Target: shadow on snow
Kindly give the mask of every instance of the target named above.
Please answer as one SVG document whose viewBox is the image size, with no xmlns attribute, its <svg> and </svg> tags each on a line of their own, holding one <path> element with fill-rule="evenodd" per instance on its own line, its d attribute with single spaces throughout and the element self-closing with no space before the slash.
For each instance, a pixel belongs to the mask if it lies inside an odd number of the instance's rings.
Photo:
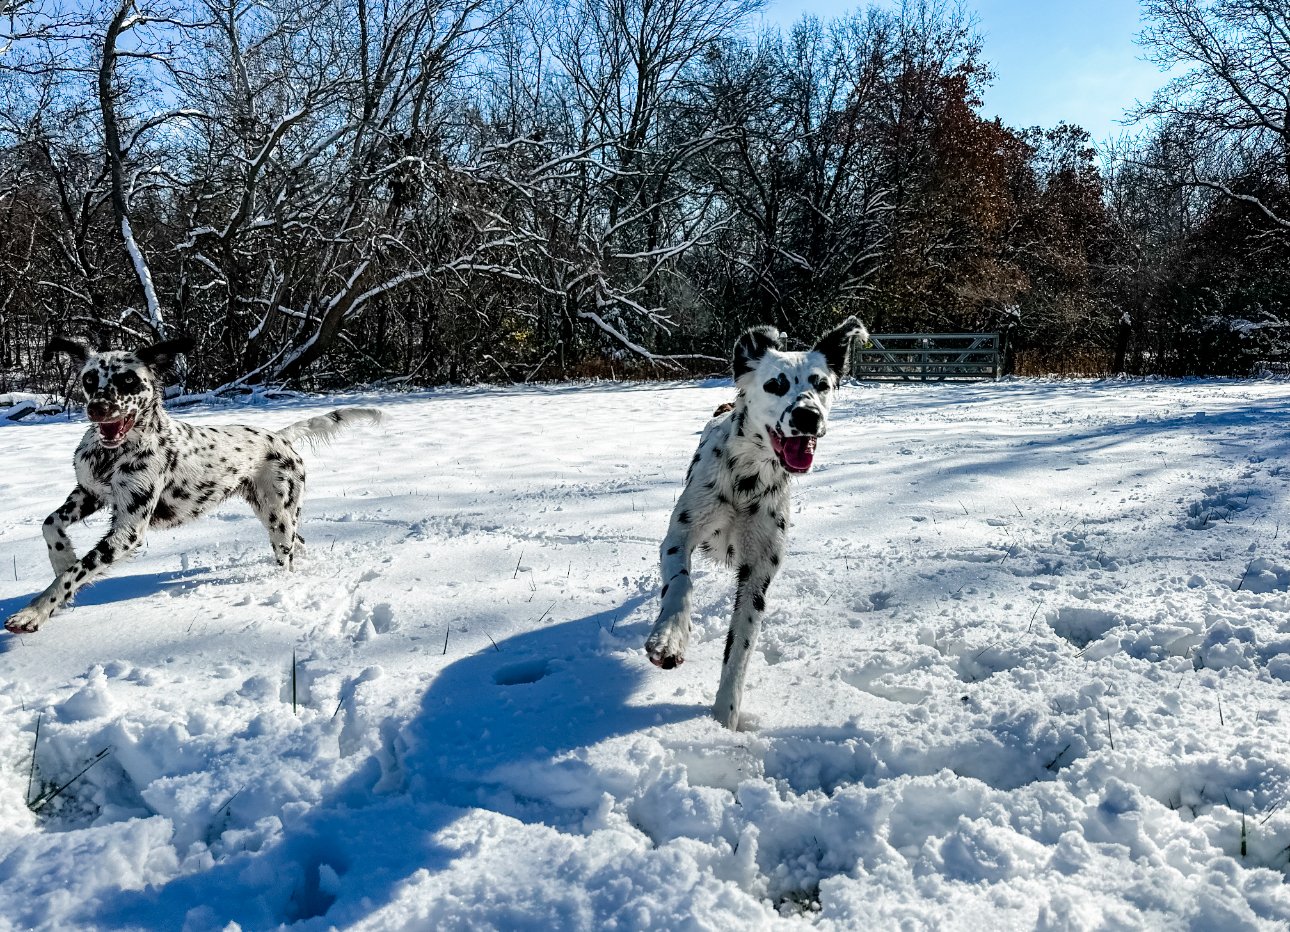
<svg viewBox="0 0 1290 932">
<path fill-rule="evenodd" d="M 288 823 L 278 841 L 262 851 L 229 855 L 208 870 L 180 877 L 157 889 L 118 892 L 87 920 L 101 927 L 159 927 L 220 928 L 234 920 L 249 930 L 298 923 L 304 928 L 344 926 L 383 906 L 396 885 L 417 870 L 442 870 L 456 855 L 436 845 L 433 836 L 472 808 L 490 809 L 526 822 L 547 822 L 559 830 L 578 832 L 582 815 L 599 801 L 599 791 L 578 776 L 588 766 L 565 752 L 648 727 L 705 716 L 707 706 L 673 704 L 631 705 L 646 670 L 640 663 L 626 662 L 601 644 L 601 631 L 646 601 L 640 595 L 610 609 L 508 639 L 444 668 L 423 696 L 418 714 L 387 743 L 391 752 L 370 757 L 355 774 L 299 819 Z M 513 789 L 520 784 L 536 793 L 531 799 Z M 321 882 L 334 871 L 339 881 Z"/>
</svg>

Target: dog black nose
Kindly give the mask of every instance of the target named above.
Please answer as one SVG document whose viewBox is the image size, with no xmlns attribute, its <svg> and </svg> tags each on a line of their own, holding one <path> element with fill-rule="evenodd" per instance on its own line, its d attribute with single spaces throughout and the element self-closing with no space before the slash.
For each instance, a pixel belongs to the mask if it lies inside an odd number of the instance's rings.
<svg viewBox="0 0 1290 932">
<path fill-rule="evenodd" d="M 801 434 L 814 435 L 818 433 L 822 418 L 820 412 L 808 407 L 798 407 L 793 410 L 790 419 L 790 426 Z"/>
<path fill-rule="evenodd" d="M 108 403 L 104 401 L 92 401 L 87 406 L 87 414 L 90 419 L 95 420 L 106 420 L 113 412 L 112 406 Z"/>
</svg>

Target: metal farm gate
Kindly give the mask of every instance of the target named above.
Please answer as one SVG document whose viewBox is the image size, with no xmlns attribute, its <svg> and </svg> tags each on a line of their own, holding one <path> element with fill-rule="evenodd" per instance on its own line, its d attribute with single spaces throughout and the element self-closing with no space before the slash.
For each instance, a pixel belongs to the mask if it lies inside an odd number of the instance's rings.
<svg viewBox="0 0 1290 932">
<path fill-rule="evenodd" d="M 997 333 L 948 334 L 872 334 L 868 346 L 853 351 L 853 375 L 863 380 L 950 381 L 998 379 L 1001 373 L 1000 337 Z"/>
</svg>

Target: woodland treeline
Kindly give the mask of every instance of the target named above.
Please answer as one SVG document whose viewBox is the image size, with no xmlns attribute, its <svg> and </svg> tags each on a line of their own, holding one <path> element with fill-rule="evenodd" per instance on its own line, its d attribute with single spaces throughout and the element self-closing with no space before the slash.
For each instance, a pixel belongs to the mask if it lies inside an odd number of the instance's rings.
<svg viewBox="0 0 1290 932">
<path fill-rule="evenodd" d="M 805 18 L 788 30 L 757 31 L 753 0 L 94 0 L 0 0 L 0 389 L 51 387 L 65 374 L 39 356 L 50 334 L 79 335 L 106 347 L 185 332 L 199 341 L 188 371 L 189 386 L 415 384 L 717 371 L 742 327 L 767 322 L 805 338 L 846 313 L 858 313 L 875 332 L 1003 330 L 1019 372 L 1244 373 L 1281 359 L 1290 254 L 1290 3 L 1259 0 L 1147 0 L 1142 49 L 1162 65 L 1162 90 L 1134 112 L 1135 128 L 1099 154 L 1080 127 L 1015 128 L 981 117 L 980 96 L 993 78 L 969 10 L 941 0 L 911 0 L 898 10 L 866 8 L 833 20 Z"/>
</svg>

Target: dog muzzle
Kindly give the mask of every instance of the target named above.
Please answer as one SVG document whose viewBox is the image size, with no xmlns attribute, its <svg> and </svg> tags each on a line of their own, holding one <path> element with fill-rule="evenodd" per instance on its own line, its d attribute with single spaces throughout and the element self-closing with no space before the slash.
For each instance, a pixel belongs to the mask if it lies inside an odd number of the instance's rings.
<svg viewBox="0 0 1290 932">
<path fill-rule="evenodd" d="M 98 432 L 100 444 L 104 447 L 110 449 L 117 448 L 123 444 L 129 432 L 135 426 L 135 419 L 133 415 L 126 414 L 114 419 L 94 420 L 94 425 Z"/>
<path fill-rule="evenodd" d="M 768 430 L 772 448 L 787 471 L 798 474 L 808 472 L 813 464 L 817 440 L 817 436 L 786 436 L 774 427 Z"/>
</svg>

